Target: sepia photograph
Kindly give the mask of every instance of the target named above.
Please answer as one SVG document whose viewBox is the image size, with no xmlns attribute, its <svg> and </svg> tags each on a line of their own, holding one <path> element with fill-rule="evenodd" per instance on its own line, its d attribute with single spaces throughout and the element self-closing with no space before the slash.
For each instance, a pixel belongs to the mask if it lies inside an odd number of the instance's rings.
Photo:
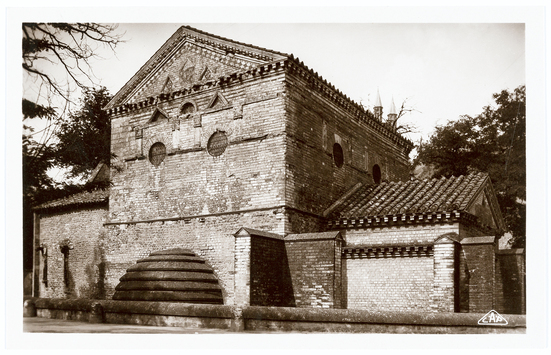
<svg viewBox="0 0 551 355">
<path fill-rule="evenodd" d="M 331 11 L 319 9 L 319 16 L 278 17 L 286 8 L 251 8 L 246 21 L 236 8 L 190 13 L 177 22 L 179 7 L 163 21 L 157 7 L 150 18 L 101 16 L 93 23 L 85 16 L 60 16 L 13 10 L 11 38 L 22 47 L 22 71 L 15 74 L 23 90 L 8 99 L 23 120 L 15 125 L 22 132 L 21 189 L 13 192 L 22 210 L 20 229 L 12 237 L 21 271 L 13 303 L 23 338 L 81 334 L 199 334 L 248 336 L 256 344 L 266 337 L 298 335 L 307 343 L 327 333 L 324 343 L 336 336 L 376 337 L 381 335 L 467 336 L 490 337 L 491 344 L 504 348 L 514 339 L 537 339 L 531 346 L 543 346 L 545 329 L 526 320 L 539 311 L 527 300 L 537 296 L 547 304 L 546 291 L 526 286 L 547 272 L 530 275 L 530 264 L 542 257 L 537 244 L 545 239 L 544 227 L 527 223 L 527 211 L 533 211 L 542 200 L 531 199 L 527 175 L 538 176 L 527 162 L 529 135 L 533 145 L 542 135 L 531 135 L 527 120 L 527 101 L 541 103 L 540 83 L 532 81 L 527 48 L 533 44 L 534 9 L 504 10 L 503 16 L 470 18 L 475 8 L 462 8 L 458 20 L 450 21 L 451 8 L 395 9 L 401 16 L 393 19 L 391 8 L 380 8 L 361 22 L 351 8 L 335 8 L 335 20 L 327 20 Z M 466 346 L 460 336 L 441 346 Z M 415 336 L 410 345 L 419 346 L 424 338 Z M 532 116 L 531 127 L 545 118 Z M 405 21 L 410 10 L 420 16 Z M 240 347 L 236 338 L 224 346 Z M 429 16 L 442 14 L 442 22 Z"/>
</svg>

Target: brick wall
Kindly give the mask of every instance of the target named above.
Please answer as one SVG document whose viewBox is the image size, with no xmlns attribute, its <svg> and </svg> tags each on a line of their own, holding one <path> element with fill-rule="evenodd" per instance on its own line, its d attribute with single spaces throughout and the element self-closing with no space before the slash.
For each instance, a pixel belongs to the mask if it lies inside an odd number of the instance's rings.
<svg viewBox="0 0 551 355">
<path fill-rule="evenodd" d="M 35 247 L 44 246 L 47 250 L 46 259 L 40 251 L 35 252 L 38 269 L 37 281 L 39 285 L 39 297 L 62 298 L 105 298 L 104 278 L 105 272 L 105 255 L 102 242 L 104 237 L 102 226 L 107 214 L 107 209 L 103 207 L 96 208 L 80 209 L 66 212 L 54 213 L 41 213 L 39 220 L 39 229 L 40 233 L 35 242 Z M 59 248 L 67 241 L 72 247 L 65 256 Z M 46 266 L 46 272 L 47 286 L 44 282 L 44 266 Z M 64 270 L 66 265 L 68 270 Z"/>
<path fill-rule="evenodd" d="M 434 242 L 439 236 L 450 233 L 458 233 L 460 226 L 457 222 L 452 224 L 413 225 L 386 227 L 364 228 L 353 228 L 347 229 L 345 233 L 347 246 L 352 245 L 402 244 L 404 245 L 427 244 Z"/>
<path fill-rule="evenodd" d="M 438 312 L 459 312 L 459 277 L 458 273 L 459 255 L 459 246 L 457 242 L 448 238 L 444 237 L 435 242 L 434 249 L 434 275 L 433 288 L 431 296 L 431 310 Z"/>
<path fill-rule="evenodd" d="M 288 261 L 285 249 L 285 245 L 283 239 L 275 239 L 252 235 L 251 240 L 250 286 L 250 306 L 269 306 L 290 307 L 295 306 Z"/>
<path fill-rule="evenodd" d="M 319 215 L 338 198 L 358 182 L 372 183 L 371 171 L 374 164 L 381 166 L 383 179 L 394 180 L 401 180 L 409 178 L 407 158 L 403 148 L 361 121 L 350 112 L 318 92 L 315 87 L 298 73 L 288 72 L 286 76 L 287 100 L 286 108 L 288 117 L 286 130 L 287 138 L 286 164 L 287 172 L 286 198 L 290 206 Z M 334 143 L 339 143 L 343 149 L 344 163 L 340 168 L 336 166 L 333 157 L 333 147 Z"/>
<path fill-rule="evenodd" d="M 240 85 L 222 89 L 209 89 L 189 94 L 180 98 L 160 102 L 158 106 L 170 119 L 147 123 L 155 108 L 151 106 L 133 111 L 123 116 L 115 116 L 112 120 L 112 151 L 117 157 L 113 163 L 119 169 L 112 169 L 111 177 L 113 185 L 110 198 L 110 220 L 115 221 L 133 221 L 180 216 L 215 213 L 284 205 L 285 167 L 284 163 L 285 147 L 285 137 L 284 101 L 281 95 L 284 89 L 282 73 L 270 76 L 247 81 Z M 206 151 L 208 139 L 217 131 L 224 131 L 230 143 L 222 155 L 215 157 Z M 148 157 L 149 147 L 156 142 L 163 142 L 167 149 L 167 155 L 162 163 L 157 167 L 150 163 Z M 190 117 L 179 113 L 180 105 L 192 100 L 199 110 Z M 212 109 L 207 106 L 217 91 L 228 101 L 227 105 Z M 141 138 L 136 138 L 136 127 L 143 131 Z M 236 111 L 242 110 L 242 118 L 236 118 Z"/>
<path fill-rule="evenodd" d="M 472 238 L 466 238 L 461 241 L 461 257 L 463 264 L 459 267 L 467 274 L 461 278 L 461 293 L 464 297 L 468 292 L 468 302 L 462 302 L 461 311 L 472 313 L 476 312 L 481 313 L 488 312 L 494 308 L 495 274 L 495 250 L 496 246 L 494 237 L 476 237 Z"/>
<path fill-rule="evenodd" d="M 495 302 L 494 308 L 498 313 L 515 314 L 526 314 L 526 309 L 525 260 L 524 249 L 510 249 L 508 250 L 500 250 L 496 253 Z"/>
<path fill-rule="evenodd" d="M 434 275 L 433 270 L 433 256 L 404 256 L 402 257 L 388 257 L 343 259 L 346 268 L 347 296 L 347 309 L 359 309 L 389 311 L 429 311 L 430 309 Z"/>
<path fill-rule="evenodd" d="M 155 251 L 179 247 L 191 250 L 210 264 L 222 288 L 224 303 L 231 305 L 235 303 L 234 291 L 235 267 L 235 239 L 234 235 L 242 226 L 247 226 L 261 230 L 273 231 L 277 229 L 278 221 L 272 209 L 245 213 L 226 214 L 213 216 L 143 223 L 108 225 L 105 242 L 107 271 L 106 287 L 107 297 L 111 297 L 118 282 L 119 278 L 123 276 L 127 268 L 135 264 L 137 260 L 146 256 Z"/>
<path fill-rule="evenodd" d="M 296 307 L 341 308 L 341 269 L 340 254 L 341 246 L 339 240 L 314 240 L 286 241 L 285 245 L 287 254 L 287 258 L 292 282 Z"/>
</svg>

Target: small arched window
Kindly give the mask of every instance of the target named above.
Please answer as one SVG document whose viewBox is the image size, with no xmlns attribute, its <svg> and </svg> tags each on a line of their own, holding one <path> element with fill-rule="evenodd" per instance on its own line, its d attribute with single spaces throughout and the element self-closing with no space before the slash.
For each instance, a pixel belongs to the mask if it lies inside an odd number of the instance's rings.
<svg viewBox="0 0 551 355">
<path fill-rule="evenodd" d="M 376 184 L 380 184 L 381 180 L 381 170 L 379 166 L 380 165 L 375 164 L 372 169 L 372 176 L 375 183 Z"/>
<path fill-rule="evenodd" d="M 166 148 L 164 144 L 160 142 L 157 142 L 151 146 L 149 153 L 149 159 L 152 164 L 156 167 L 160 165 L 166 156 Z"/>
<path fill-rule="evenodd" d="M 190 102 L 187 102 L 181 107 L 180 112 L 182 115 L 194 113 L 196 110 L 194 105 Z"/>
<path fill-rule="evenodd" d="M 342 167 L 344 163 L 344 155 L 343 150 L 340 144 L 339 143 L 335 143 L 333 146 L 333 157 L 335 164 L 338 168 Z"/>
</svg>

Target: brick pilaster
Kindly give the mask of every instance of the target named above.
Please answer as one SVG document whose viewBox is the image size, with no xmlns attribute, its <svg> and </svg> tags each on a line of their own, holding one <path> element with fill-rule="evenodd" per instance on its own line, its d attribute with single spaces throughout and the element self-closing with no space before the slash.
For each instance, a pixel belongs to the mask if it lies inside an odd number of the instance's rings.
<svg viewBox="0 0 551 355">
<path fill-rule="evenodd" d="M 464 238 L 461 242 L 461 246 L 465 260 L 468 277 L 465 282 L 468 284 L 464 286 L 468 291 L 468 296 L 469 300 L 468 309 L 470 313 L 486 313 L 494 308 L 495 259 L 495 237 L 491 236 L 485 237 L 480 237 Z"/>
<path fill-rule="evenodd" d="M 431 302 L 431 310 L 437 312 L 452 312 L 456 311 L 456 283 L 455 279 L 456 271 L 456 242 L 452 237 L 442 236 L 435 241 L 434 248 L 434 281 Z"/>
<path fill-rule="evenodd" d="M 235 301 L 235 305 L 242 306 L 246 306 L 250 305 L 250 272 L 251 250 L 251 236 L 248 234 L 235 234 L 235 247 L 234 258 L 235 262 L 234 266 L 235 278 L 234 289 Z"/>
</svg>

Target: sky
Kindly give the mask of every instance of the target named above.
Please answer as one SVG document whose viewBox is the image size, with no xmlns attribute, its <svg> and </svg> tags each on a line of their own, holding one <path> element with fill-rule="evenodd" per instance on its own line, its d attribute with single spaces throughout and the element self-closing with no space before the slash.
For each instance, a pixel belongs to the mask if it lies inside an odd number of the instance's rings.
<svg viewBox="0 0 551 355">
<path fill-rule="evenodd" d="M 393 100 L 398 111 L 403 103 L 410 110 L 397 123 L 413 126 L 413 131 L 404 135 L 414 143 L 428 140 L 437 125 L 443 125 L 464 115 L 478 115 L 485 106 L 493 104 L 492 94 L 505 89 L 512 90 L 526 83 L 525 66 L 525 23 L 275 23 L 200 23 L 196 22 L 166 23 L 123 22 L 118 24 L 114 33 L 121 36 L 122 42 L 113 50 L 99 46 L 96 51 L 98 56 L 90 61 L 95 83 L 106 87 L 112 95 L 117 93 L 125 84 L 180 26 L 187 25 L 212 34 L 295 56 L 354 101 L 372 110 L 379 91 L 383 107 L 383 114 L 386 118 Z M 37 141 L 46 124 L 42 119 L 25 121 L 35 129 Z M 35 97 L 36 85 L 24 81 L 24 96 Z M 55 169 L 50 173 L 58 180 L 64 179 L 62 171 Z M 412 159 L 416 153 L 415 148 L 410 155 Z M 78 109 L 78 105 L 72 104 L 71 109 Z M 78 103 L 78 94 L 72 97 Z M 64 74 L 59 67 L 58 75 Z"/>
<path fill-rule="evenodd" d="M 398 110 L 403 102 L 413 110 L 400 119 L 417 127 L 416 132 L 407 135 L 415 143 L 421 138 L 427 139 L 437 125 L 441 125 L 462 115 L 477 115 L 484 107 L 493 103 L 492 94 L 505 89 L 512 90 L 520 85 L 525 85 L 525 24 L 406 24 L 326 23 L 275 24 L 269 23 L 184 23 L 200 30 L 238 41 L 294 55 L 353 100 L 372 109 L 379 89 L 386 118 L 393 100 Z M 118 25 L 117 32 L 124 33 L 124 41 L 116 49 L 116 56 L 108 52 L 103 53 L 104 59 L 95 63 L 93 68 L 99 82 L 113 93 L 117 92 L 182 24 L 162 24 L 127 23 Z"/>
</svg>

